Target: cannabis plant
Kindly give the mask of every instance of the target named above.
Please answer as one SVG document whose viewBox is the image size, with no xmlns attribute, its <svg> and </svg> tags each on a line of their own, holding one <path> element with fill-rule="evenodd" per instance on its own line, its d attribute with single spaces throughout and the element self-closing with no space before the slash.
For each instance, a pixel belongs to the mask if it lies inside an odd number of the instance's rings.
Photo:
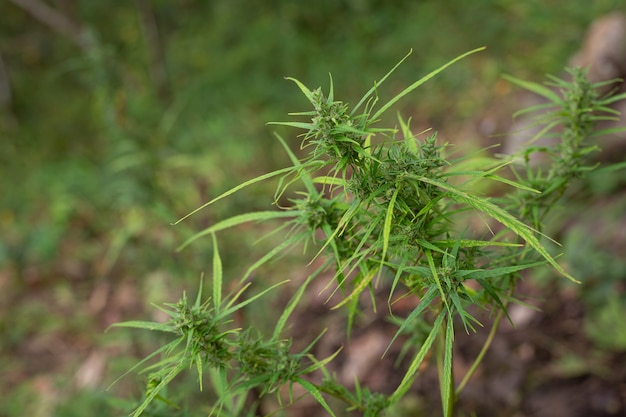
<svg viewBox="0 0 626 417">
<path fill-rule="evenodd" d="M 515 301 L 515 287 L 523 270 L 548 265 L 565 278 L 576 281 L 543 245 L 542 224 L 547 214 L 563 195 L 570 181 L 586 173 L 585 155 L 596 149 L 586 144 L 598 119 L 614 116 L 607 105 L 621 97 L 599 98 L 581 69 L 570 69 L 570 81 L 551 77 L 551 87 L 507 78 L 549 99 L 549 104 L 528 111 L 537 111 L 536 123 L 546 127 L 539 134 L 559 137 L 552 147 L 531 146 L 514 157 L 498 158 L 477 155 L 449 157 L 449 145 L 438 141 L 436 133 L 415 135 L 408 120 L 398 117 L 397 127 L 378 127 L 382 117 L 397 101 L 457 61 L 483 49 L 467 52 L 432 72 L 382 104 L 378 89 L 406 57 L 381 79 L 353 107 L 335 99 L 332 80 L 328 91 L 309 88 L 296 79 L 289 78 L 308 100 L 311 110 L 290 114 L 298 120 L 273 123 L 301 130 L 300 145 L 303 155 L 300 159 L 292 149 L 293 143 L 277 135 L 292 165 L 251 179 L 206 203 L 189 215 L 262 180 L 277 179 L 274 209 L 237 215 L 211 225 L 182 244 L 181 249 L 203 237 L 211 237 L 213 248 L 212 296 L 203 302 L 200 291 L 194 303 L 185 297 L 163 309 L 171 317 L 167 323 L 127 322 L 116 325 L 169 333 L 173 339 L 138 364 L 148 376 L 145 396 L 132 415 L 140 416 L 155 399 L 175 406 L 164 391 L 179 373 L 193 368 L 202 391 L 208 383 L 214 394 L 210 415 L 236 416 L 253 414 L 260 397 L 274 394 L 284 408 L 294 401 L 294 386 L 310 395 L 333 417 L 336 411 L 326 402 L 330 395 L 344 402 L 347 410 L 356 410 L 367 416 L 378 416 L 393 408 L 409 391 L 420 371 L 433 357 L 438 371 L 443 415 L 452 417 L 458 393 L 464 388 L 484 356 L 510 303 Z M 390 395 L 370 392 L 356 381 L 353 391 L 340 384 L 325 366 L 335 357 L 315 358 L 310 352 L 316 341 L 300 352 L 292 352 L 287 323 L 291 314 L 301 303 L 308 286 L 323 273 L 333 274 L 333 289 L 342 293 L 342 300 L 331 308 L 346 310 L 349 328 L 363 307 L 360 296 L 367 291 L 375 302 L 374 289 L 388 287 L 387 308 L 400 297 L 415 297 L 417 306 L 405 317 L 395 317 L 398 328 L 388 345 L 407 339 L 406 351 L 412 355 L 401 381 Z M 274 284 L 254 295 L 242 297 L 252 273 L 291 248 L 313 248 L 321 266 L 303 280 L 278 317 L 271 336 L 250 328 L 237 328 L 233 315 L 251 303 L 263 303 L 263 296 L 283 283 Z M 216 233 L 245 223 L 277 220 L 275 232 L 284 237 L 280 244 L 250 264 L 235 293 L 223 294 L 225 286 Z M 496 317 L 484 347 L 461 382 L 455 387 L 453 346 L 458 327 L 473 333 L 481 323 L 470 313 L 472 305 L 493 311 Z M 501 196 L 491 198 L 478 192 L 484 182 L 499 183 L 509 190 Z M 532 152 L 545 152 L 551 160 L 550 168 L 538 168 L 529 163 Z M 482 232 L 463 225 L 469 217 L 480 218 L 487 227 Z M 314 383 L 308 376 L 315 372 L 324 376 L 322 383 Z M 427 324 L 425 337 L 421 332 L 418 322 Z"/>
</svg>

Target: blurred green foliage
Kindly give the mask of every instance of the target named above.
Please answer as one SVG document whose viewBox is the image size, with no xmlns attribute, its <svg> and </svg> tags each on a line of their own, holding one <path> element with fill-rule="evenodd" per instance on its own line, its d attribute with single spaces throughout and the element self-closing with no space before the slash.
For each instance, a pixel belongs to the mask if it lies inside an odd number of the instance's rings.
<svg viewBox="0 0 626 417">
<path fill-rule="evenodd" d="M 139 313 L 147 302 L 146 293 L 158 298 L 146 276 L 164 275 L 163 296 L 173 287 L 192 283 L 209 264 L 208 250 L 198 245 L 182 253 L 173 253 L 178 243 L 212 219 L 266 205 L 269 193 L 261 186 L 175 228 L 168 224 L 243 179 L 284 165 L 285 155 L 264 124 L 306 104 L 284 76 L 294 76 L 311 86 L 327 84 L 327 73 L 332 72 L 342 97 L 353 98 L 413 48 L 411 61 L 399 68 L 387 87 L 396 91 L 459 53 L 486 44 L 488 52 L 456 66 L 422 89 L 422 96 L 400 104 L 421 123 L 444 132 L 478 115 L 497 95 L 494 86 L 503 71 L 521 78 L 539 79 L 546 72 L 558 73 L 578 45 L 590 20 L 614 9 L 626 10 L 622 1 L 513 1 L 508 0 L 446 1 L 323 0 L 310 4 L 286 0 L 260 1 L 142 0 L 113 3 L 105 0 L 7 1 L 0 3 L 0 92 L 0 158 L 0 317 L 0 370 L 4 375 L 0 393 L 19 386 L 13 401 L 0 405 L 0 415 L 22 415 L 22 406 L 43 395 L 41 386 L 23 383 L 39 375 L 53 375 L 60 370 L 48 364 L 34 370 L 19 364 L 38 354 L 29 341 L 43 333 L 56 343 L 63 338 L 79 357 L 86 356 L 87 346 L 99 345 L 101 332 L 113 321 Z M 237 235 L 222 243 L 226 269 L 243 267 L 236 259 L 253 252 L 252 241 Z M 99 397 L 66 396 L 94 415 L 107 415 Z M 32 10 L 46 7 L 66 20 L 54 27 Z M 116 291 L 130 281 L 137 303 L 116 301 Z M 65 378 L 54 377 L 52 384 L 70 392 L 74 361 L 67 365 Z M 109 314 L 96 302 L 101 287 L 106 289 L 108 307 L 121 309 L 123 317 Z M 73 415 L 71 406 L 61 406 L 57 415 Z"/>
</svg>

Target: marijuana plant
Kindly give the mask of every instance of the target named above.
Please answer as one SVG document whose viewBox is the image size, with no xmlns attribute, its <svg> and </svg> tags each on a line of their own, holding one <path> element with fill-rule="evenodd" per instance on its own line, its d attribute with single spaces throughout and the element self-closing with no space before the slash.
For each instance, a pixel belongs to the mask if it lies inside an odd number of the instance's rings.
<svg viewBox="0 0 626 417">
<path fill-rule="evenodd" d="M 397 101 L 457 61 L 485 48 L 480 48 L 456 57 L 381 105 L 377 89 L 406 58 L 377 82 L 354 107 L 335 99 L 332 80 L 328 91 L 312 90 L 296 79 L 290 78 L 305 96 L 313 109 L 291 115 L 309 120 L 272 123 L 302 129 L 301 148 L 310 152 L 299 159 L 284 138 L 277 136 L 293 165 L 249 180 L 208 202 L 190 215 L 248 186 L 277 177 L 276 209 L 239 215 L 215 223 L 182 244 L 181 249 L 204 236 L 211 236 L 214 251 L 211 299 L 190 303 L 186 297 L 164 309 L 171 318 L 167 323 L 127 322 L 116 325 L 165 332 L 175 338 L 131 369 L 146 365 L 149 359 L 160 358 L 146 367 L 148 382 L 144 398 L 132 415 L 140 416 L 154 399 L 168 401 L 161 393 L 178 374 L 193 367 L 203 390 L 203 374 L 208 373 L 216 400 L 211 406 L 211 415 L 237 416 L 255 412 L 248 399 L 252 391 L 255 398 L 274 393 L 284 407 L 293 401 L 293 387 L 298 384 L 332 416 L 336 414 L 326 401 L 329 395 L 345 402 L 347 408 L 372 417 L 384 414 L 407 394 L 431 352 L 438 368 L 443 415 L 452 417 L 458 393 L 462 390 L 484 356 L 510 303 L 515 302 L 514 289 L 522 271 L 547 264 L 567 279 L 575 281 L 543 245 L 542 224 L 548 211 L 558 203 L 570 181 L 591 169 L 584 164 L 585 155 L 595 149 L 584 142 L 592 135 L 595 120 L 613 115 L 607 104 L 624 97 L 598 98 L 581 69 L 571 69 L 571 81 L 551 77 L 552 88 L 507 77 L 511 81 L 546 97 L 551 103 L 541 107 L 537 123 L 546 125 L 541 134 L 555 133 L 561 140 L 550 148 L 531 147 L 521 153 L 522 166 L 516 166 L 514 158 L 447 157 L 447 145 L 438 142 L 436 133 L 414 135 L 409 121 L 399 117 L 396 128 L 377 127 L 382 115 Z M 389 305 L 399 296 L 420 300 L 409 315 L 395 320 L 399 328 L 388 344 L 394 343 L 400 334 L 409 334 L 407 349 L 413 355 L 398 387 L 389 395 L 371 392 L 357 384 L 353 392 L 339 383 L 324 367 L 336 354 L 319 360 L 309 353 L 315 341 L 301 352 L 291 352 L 291 340 L 285 331 L 290 314 L 298 307 L 308 285 L 324 271 L 333 271 L 335 286 L 344 296 L 334 308 L 346 308 L 350 326 L 361 308 L 360 297 L 387 282 Z M 270 337 L 249 328 L 236 328 L 232 315 L 252 302 L 263 302 L 262 296 L 280 285 L 276 284 L 244 299 L 249 275 L 290 248 L 313 246 L 324 260 L 319 268 L 304 280 L 278 318 Z M 216 233 L 243 223 L 282 220 L 274 233 L 281 233 L 285 240 L 249 266 L 236 293 L 224 296 L 222 269 Z M 458 387 L 454 385 L 453 346 L 458 325 L 472 333 L 480 323 L 470 312 L 470 305 L 493 310 L 497 314 L 484 347 Z M 501 225 L 481 237 L 461 223 L 470 215 Z M 504 184 L 510 191 L 495 199 L 475 192 L 478 183 L 486 181 Z M 548 170 L 529 164 L 531 152 L 546 152 L 553 163 Z M 306 377 L 316 370 L 324 373 L 324 381 L 318 385 Z M 418 333 L 417 320 L 428 324 L 426 337 Z M 499 173 L 512 166 L 513 179 Z M 289 201 L 289 206 L 279 207 L 278 201 Z M 288 395 L 277 394 L 282 386 Z"/>
</svg>

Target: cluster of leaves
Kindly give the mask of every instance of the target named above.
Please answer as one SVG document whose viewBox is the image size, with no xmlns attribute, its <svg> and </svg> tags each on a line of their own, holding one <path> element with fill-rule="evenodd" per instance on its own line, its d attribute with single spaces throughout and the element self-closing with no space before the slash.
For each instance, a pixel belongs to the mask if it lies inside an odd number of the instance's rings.
<svg viewBox="0 0 626 417">
<path fill-rule="evenodd" d="M 541 231 L 545 216 L 564 194 L 571 181 L 582 176 L 594 169 L 596 165 L 585 165 L 587 155 L 600 150 L 597 145 L 589 143 L 589 139 L 609 133 L 614 129 L 594 130 L 596 123 L 605 120 L 612 120 L 619 116 L 619 112 L 607 106 L 625 98 L 625 94 L 610 94 L 599 98 L 599 90 L 615 84 L 617 80 L 609 80 L 592 84 L 587 78 L 585 70 L 575 67 L 566 69 L 570 80 L 565 80 L 549 75 L 546 86 L 521 80 L 510 76 L 504 76 L 508 80 L 545 98 L 547 102 L 521 110 L 515 115 L 534 114 L 533 120 L 527 127 L 539 126 L 538 133 L 531 138 L 527 147 L 519 152 L 525 169 L 521 173 L 514 171 L 518 181 L 524 182 L 541 193 L 530 194 L 522 193 L 507 196 L 511 203 L 506 207 L 512 209 L 516 206 L 520 217 L 529 222 L 537 230 Z M 531 158 L 536 154 L 546 155 L 550 162 L 547 170 L 540 169 L 531 163 Z M 533 145 L 540 138 L 547 144 Z"/>
<path fill-rule="evenodd" d="M 319 89 L 311 90 L 299 81 L 292 78 L 314 109 L 292 115 L 310 117 L 310 122 L 284 122 L 276 123 L 306 130 L 302 137 L 302 149 L 311 149 L 308 155 L 300 160 L 281 137 L 277 136 L 294 165 L 252 179 L 208 202 L 193 213 L 248 186 L 273 177 L 280 177 L 275 199 L 278 204 L 297 181 L 304 186 L 293 195 L 287 207 L 235 216 L 212 225 L 185 242 L 182 247 L 203 236 L 213 235 L 214 253 L 213 299 L 190 307 L 185 299 L 171 307 L 172 320 L 165 324 L 130 322 L 121 325 L 175 333 L 179 338 L 152 354 L 163 354 L 166 358 L 147 369 L 157 369 L 145 400 L 135 412 L 138 416 L 175 375 L 195 364 L 201 381 L 204 366 L 211 369 L 214 385 L 220 396 L 213 410 L 224 415 L 236 415 L 244 404 L 232 400 L 260 387 L 259 395 L 275 391 L 280 384 L 299 384 L 334 416 L 321 393 L 335 397 L 368 416 L 379 415 L 406 395 L 431 351 L 436 351 L 444 417 L 452 415 L 458 392 L 462 390 L 486 352 L 501 318 L 505 315 L 521 270 L 547 264 L 564 276 L 574 281 L 541 243 L 541 219 L 563 193 L 568 181 L 586 171 L 581 159 L 591 150 L 582 143 L 591 133 L 592 126 L 613 99 L 597 99 L 582 70 L 572 70 L 572 82 L 554 79 L 562 95 L 540 85 L 510 79 L 547 97 L 557 109 L 538 122 L 548 122 L 544 134 L 559 125 L 564 139 L 549 152 L 555 162 L 547 175 L 533 169 L 526 155 L 526 170 L 512 181 L 496 173 L 515 161 L 480 157 L 447 158 L 448 145 L 438 144 L 435 133 L 420 141 L 411 131 L 410 122 L 399 118 L 399 128 L 375 128 L 380 116 L 397 101 L 458 60 L 484 48 L 480 48 L 459 56 L 416 82 L 378 108 L 378 89 L 397 66 L 371 88 L 354 108 L 335 100 L 332 81 L 327 96 Z M 320 361 L 307 354 L 311 346 L 299 354 L 288 353 L 289 339 L 280 339 L 288 319 L 299 303 L 309 283 L 327 269 L 334 271 L 335 291 L 341 291 L 344 297 L 334 308 L 347 307 L 349 327 L 360 308 L 361 294 L 369 292 L 373 301 L 375 287 L 389 288 L 388 307 L 399 297 L 415 296 L 420 302 L 406 318 L 397 319 L 398 329 L 390 344 L 401 334 L 408 334 L 413 356 L 398 387 L 389 396 L 370 392 L 357 384 L 353 394 L 324 369 L 333 356 Z M 246 285 L 227 304 L 221 301 L 222 274 L 215 233 L 251 221 L 265 221 L 273 219 L 284 219 L 274 232 L 285 235 L 283 242 L 249 267 L 241 282 L 260 267 L 292 247 L 314 245 L 327 260 L 303 282 L 279 318 L 270 341 L 250 337 L 252 330 L 235 329 L 229 320 L 233 313 L 273 289 L 275 285 L 244 301 L 238 301 Z M 497 316 L 487 342 L 461 383 L 454 387 L 453 358 L 455 323 L 460 322 L 468 333 L 482 324 L 468 311 L 468 305 L 497 310 Z M 459 222 L 470 215 L 492 220 L 502 226 L 484 238 L 475 238 L 476 231 L 458 228 Z M 474 192 L 477 182 L 488 180 L 508 185 L 513 191 L 496 201 Z M 302 377 L 318 369 L 326 375 L 319 386 Z M 414 326 L 418 322 L 428 323 L 425 336 L 421 326 Z"/>
<path fill-rule="evenodd" d="M 259 395 L 276 392 L 282 384 L 297 382 L 308 388 L 312 394 L 320 396 L 315 387 L 300 377 L 316 370 L 332 358 L 319 362 L 312 359 L 306 366 L 304 360 L 310 347 L 297 354 L 290 353 L 290 340 L 279 339 L 291 309 L 287 308 L 278 322 L 272 338 L 265 340 L 251 329 L 243 330 L 234 326 L 233 314 L 283 283 L 278 283 L 249 298 L 242 297 L 250 282 L 228 299 L 222 299 L 222 265 L 216 240 L 214 236 L 214 252 L 212 297 L 202 303 L 202 285 L 194 303 L 190 303 L 185 295 L 176 303 L 168 304 L 162 309 L 171 319 L 165 323 L 134 321 L 115 324 L 119 327 L 131 327 L 174 334 L 175 339 L 152 353 L 128 371 L 122 377 L 143 365 L 152 358 L 162 355 L 163 359 L 142 369 L 149 374 L 144 399 L 134 412 L 134 416 L 140 416 L 155 398 L 177 408 L 176 404 L 161 394 L 171 381 L 186 369 L 194 367 L 197 371 L 200 390 L 203 390 L 203 376 L 205 368 L 209 369 L 212 385 L 218 395 L 213 411 L 220 415 L 240 415 L 245 405 L 248 392 L 259 387 Z"/>
</svg>

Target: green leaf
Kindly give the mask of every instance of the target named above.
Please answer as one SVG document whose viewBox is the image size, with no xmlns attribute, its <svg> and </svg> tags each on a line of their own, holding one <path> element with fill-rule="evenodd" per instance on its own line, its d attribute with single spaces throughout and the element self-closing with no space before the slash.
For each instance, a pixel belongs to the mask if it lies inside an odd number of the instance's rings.
<svg viewBox="0 0 626 417">
<path fill-rule="evenodd" d="M 409 53 L 402 58 L 385 76 L 378 81 L 373 84 L 375 85 L 368 90 L 368 91 L 361 99 L 353 109 L 350 115 L 353 116 L 356 112 L 370 97 L 378 88 L 411 54 L 413 50 L 410 50 Z"/>
<path fill-rule="evenodd" d="M 327 357 L 322 360 L 318 360 L 312 357 L 310 358 L 313 363 L 301 371 L 301 374 L 309 374 L 319 369 L 325 369 L 325 366 L 335 358 L 341 351 L 343 347 L 339 347 L 334 353 Z M 326 331 L 325 329 L 324 332 L 317 337 L 304 351 L 307 352 L 312 348 Z"/>
<path fill-rule="evenodd" d="M 219 200 L 228 196 L 246 187 L 270 178 L 292 171 L 294 169 L 291 167 L 285 168 L 273 171 L 254 178 L 243 183 L 238 185 L 206 203 L 201 206 L 178 220 L 172 225 L 176 225 L 191 216 Z"/>
<path fill-rule="evenodd" d="M 446 331 L 444 353 L 444 359 L 442 387 L 442 392 L 443 416 L 450 417 L 452 416 L 454 402 L 453 375 L 453 366 L 452 368 L 453 360 L 454 330 L 452 314 L 448 313 L 448 318 L 445 323 Z M 444 315 L 443 312 L 440 317 Z"/>
<path fill-rule="evenodd" d="M 292 81 L 297 85 L 307 98 L 311 104 L 316 105 L 315 100 L 311 91 L 302 83 L 298 80 L 294 78 L 290 77 L 285 77 L 285 79 Z"/>
<path fill-rule="evenodd" d="M 579 284 L 579 281 L 574 278 L 561 267 L 547 251 L 534 234 L 538 233 L 506 211 L 485 199 L 474 196 L 462 191 L 447 183 L 436 179 L 419 176 L 410 176 L 423 182 L 437 186 L 448 192 L 450 198 L 458 202 L 462 202 L 488 215 L 505 226 L 525 241 L 559 272 L 564 276 L 574 282 Z"/>
<path fill-rule="evenodd" d="M 216 311 L 220 311 L 221 303 L 222 292 L 223 270 L 222 264 L 217 241 L 215 233 L 212 233 L 213 247 L 214 252 L 213 255 L 213 289 L 212 293 L 213 303 Z"/>
<path fill-rule="evenodd" d="M 244 281 L 257 269 L 266 263 L 281 252 L 292 247 L 296 243 L 306 237 L 301 234 L 297 234 L 287 239 L 282 242 L 277 246 L 271 250 L 258 260 L 249 267 L 244 275 L 240 281 Z"/>
<path fill-rule="evenodd" d="M 272 338 L 274 340 L 278 340 L 284 328 L 289 317 L 298 305 L 304 293 L 310 282 L 318 276 L 329 265 L 331 261 L 329 260 L 320 267 L 314 272 L 300 285 L 298 289 L 292 297 L 290 301 L 284 309 L 276 323 Z"/>
<path fill-rule="evenodd" d="M 391 231 L 391 226 L 393 218 L 393 211 L 395 207 L 395 203 L 399 192 L 400 187 L 397 185 L 388 204 L 384 220 L 383 235 L 383 248 L 381 258 L 381 262 L 384 262 L 387 252 L 389 246 L 389 242 Z M 382 271 L 382 264 L 380 269 Z"/>
<path fill-rule="evenodd" d="M 295 378 L 295 382 L 299 383 L 327 412 L 333 417 L 337 417 L 335 415 L 328 405 L 319 391 L 316 386 L 300 377 Z"/>
<path fill-rule="evenodd" d="M 470 55 L 483 50 L 487 47 L 480 47 L 465 53 L 457 57 L 435 70 L 420 79 L 405 89 L 390 100 L 369 119 L 376 120 L 388 109 L 394 104 L 412 91 L 444 70 L 448 67 L 460 60 Z"/>
<path fill-rule="evenodd" d="M 421 299 L 418 305 L 407 317 L 402 323 L 397 331 L 389 343 L 385 351 L 385 354 L 398 336 L 408 327 L 411 322 L 421 315 L 424 311 L 431 303 L 437 296 L 438 290 L 435 286 L 431 286 L 426 293 Z"/>
<path fill-rule="evenodd" d="M 249 285 L 244 286 L 231 301 L 227 304 L 226 309 L 221 312 L 215 316 L 215 319 L 218 320 L 231 314 L 247 305 L 271 291 L 277 287 L 289 282 L 289 280 L 285 280 L 272 285 L 259 293 L 254 295 L 235 305 L 231 305 L 239 298 L 239 296 Z"/>
<path fill-rule="evenodd" d="M 295 169 L 300 173 L 299 177 L 304 184 L 307 190 L 311 195 L 317 192 L 314 186 L 310 176 L 308 173 L 303 172 L 303 166 L 301 162 L 297 157 L 292 151 L 284 139 L 278 134 L 274 133 L 275 136 L 279 141 L 288 155 Z"/>
<path fill-rule="evenodd" d="M 538 266 L 545 265 L 546 261 L 542 261 L 533 263 L 503 267 L 484 270 L 479 270 L 457 271 L 457 275 L 465 279 L 486 279 L 491 278 L 500 277 L 516 272 L 526 269 L 533 268 Z"/>
<path fill-rule="evenodd" d="M 149 330 L 154 331 L 160 331 L 172 333 L 177 333 L 169 324 L 165 323 L 161 323 L 145 321 L 125 321 L 127 322 L 115 323 L 109 327 L 125 327 L 141 329 Z"/>
<path fill-rule="evenodd" d="M 370 271 L 365 275 L 361 279 L 361 280 L 355 287 L 351 294 L 346 297 L 340 302 L 336 305 L 331 308 L 333 310 L 337 309 L 350 302 L 354 299 L 358 297 L 362 292 L 371 282 L 379 269 L 374 269 Z"/>
<path fill-rule="evenodd" d="M 391 403 L 397 403 L 406 393 L 412 384 L 413 380 L 421 365 L 431 348 L 436 337 L 440 330 L 445 314 L 443 313 L 437 317 L 429 334 L 412 361 L 400 384 L 389 398 Z"/>
<path fill-rule="evenodd" d="M 291 217 L 295 217 L 301 213 L 295 210 L 293 211 L 267 211 L 247 213 L 240 215 L 234 216 L 219 222 L 208 228 L 202 231 L 197 233 L 188 239 L 176 249 L 179 251 L 183 249 L 191 243 L 196 240 L 207 235 L 245 223 L 253 221 L 263 221 L 280 218 Z"/>
<path fill-rule="evenodd" d="M 501 76 L 506 80 L 525 89 L 535 93 L 546 98 L 552 102 L 557 103 L 561 101 L 561 97 L 548 88 L 540 84 L 532 82 L 519 79 L 509 75 L 505 74 Z"/>
<path fill-rule="evenodd" d="M 185 361 L 181 361 L 178 365 L 174 367 L 164 376 L 156 387 L 154 387 L 137 409 L 133 412 L 132 417 L 136 417 L 140 416 L 147 407 L 152 401 L 156 397 L 159 395 L 160 391 L 168 385 L 187 365 Z"/>
<path fill-rule="evenodd" d="M 444 303 L 448 309 L 449 307 L 447 299 L 447 295 L 444 291 L 439 278 L 432 254 L 431 250 L 425 250 L 425 255 L 427 259 L 428 263 L 432 276 L 436 283 L 438 289 L 440 293 L 441 298 L 444 302 Z"/>
</svg>

